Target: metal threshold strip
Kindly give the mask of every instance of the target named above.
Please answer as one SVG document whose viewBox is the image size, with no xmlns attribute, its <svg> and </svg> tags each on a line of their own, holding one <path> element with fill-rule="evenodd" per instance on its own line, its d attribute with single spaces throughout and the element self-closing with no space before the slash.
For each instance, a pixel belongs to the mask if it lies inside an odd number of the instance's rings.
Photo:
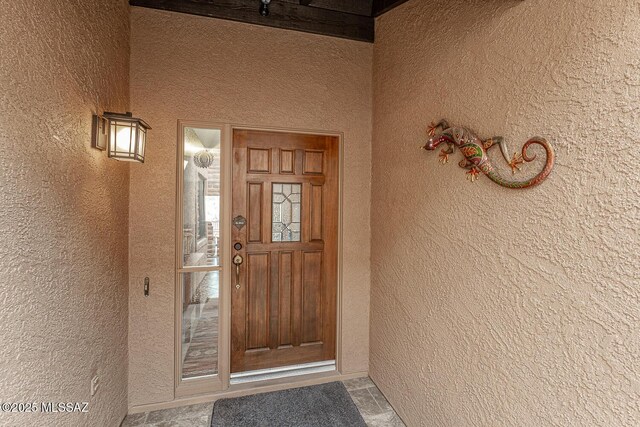
<svg viewBox="0 0 640 427">
<path fill-rule="evenodd" d="M 243 372 L 236 373 L 232 373 L 230 377 L 230 384 L 239 384 L 276 379 L 289 377 L 303 375 L 334 371 L 336 370 L 336 365 L 335 360 L 324 361 L 302 364 Z"/>
</svg>

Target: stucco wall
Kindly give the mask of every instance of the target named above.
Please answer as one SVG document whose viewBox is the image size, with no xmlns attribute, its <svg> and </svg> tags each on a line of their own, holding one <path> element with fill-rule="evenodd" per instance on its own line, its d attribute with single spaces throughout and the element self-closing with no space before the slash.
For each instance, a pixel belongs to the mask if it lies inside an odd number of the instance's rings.
<svg viewBox="0 0 640 427">
<path fill-rule="evenodd" d="M 90 402 L 88 414 L 0 414 L 0 425 L 117 426 L 127 412 L 127 335 L 128 201 L 129 165 L 108 159 L 106 153 L 90 148 L 91 113 L 97 110 L 127 111 L 129 104 L 129 8 L 126 0 L 0 2 L 0 263 L 0 401 L 5 402 Z M 90 399 L 90 380 L 94 372 L 98 373 L 101 384 L 95 397 Z"/>
<path fill-rule="evenodd" d="M 371 83 L 372 49 L 370 44 L 212 19 L 144 9 L 133 7 L 131 18 L 132 33 L 131 86 L 132 108 L 152 125 L 145 167 L 131 171 L 130 204 L 130 348 L 129 405 L 168 401 L 173 399 L 174 338 L 175 199 L 177 119 L 239 123 L 260 126 L 344 131 L 344 300 L 343 313 L 344 372 L 366 371 L 368 366 L 370 203 Z M 147 299 L 142 296 L 142 281 L 147 274 L 151 280 L 151 295 Z"/>
<path fill-rule="evenodd" d="M 373 155 L 371 376 L 410 426 L 636 426 L 640 419 L 640 186 L 637 149 L 640 132 L 640 11 L 637 0 L 522 1 L 412 0 L 378 19 L 374 58 L 374 138 Z M 518 191 L 501 188 L 484 177 L 472 185 L 458 166 L 459 152 L 446 167 L 438 165 L 437 152 L 419 151 L 429 122 L 441 118 L 472 127 L 483 136 L 505 135 L 514 152 L 530 137 L 539 134 L 548 138 L 556 147 L 557 165 L 547 182 L 534 189 Z M 503 163 L 497 150 L 492 158 Z"/>
</svg>

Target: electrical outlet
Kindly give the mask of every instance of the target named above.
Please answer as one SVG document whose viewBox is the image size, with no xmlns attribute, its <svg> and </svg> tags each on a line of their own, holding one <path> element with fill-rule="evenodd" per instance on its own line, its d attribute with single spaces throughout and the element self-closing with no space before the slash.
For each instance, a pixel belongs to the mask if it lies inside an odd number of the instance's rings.
<svg viewBox="0 0 640 427">
<path fill-rule="evenodd" d="M 100 383 L 99 382 L 99 378 L 97 374 L 91 379 L 91 396 L 94 396 L 96 393 Z"/>
</svg>

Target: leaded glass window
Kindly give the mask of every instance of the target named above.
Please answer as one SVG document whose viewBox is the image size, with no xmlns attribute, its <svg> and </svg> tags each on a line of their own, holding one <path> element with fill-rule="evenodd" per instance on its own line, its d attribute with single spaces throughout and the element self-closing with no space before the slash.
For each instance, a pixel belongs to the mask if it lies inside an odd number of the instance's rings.
<svg viewBox="0 0 640 427">
<path fill-rule="evenodd" d="M 272 242 L 297 242 L 301 241 L 300 235 L 301 223 L 301 202 L 302 184 L 280 184 L 274 183 L 272 187 Z"/>
</svg>

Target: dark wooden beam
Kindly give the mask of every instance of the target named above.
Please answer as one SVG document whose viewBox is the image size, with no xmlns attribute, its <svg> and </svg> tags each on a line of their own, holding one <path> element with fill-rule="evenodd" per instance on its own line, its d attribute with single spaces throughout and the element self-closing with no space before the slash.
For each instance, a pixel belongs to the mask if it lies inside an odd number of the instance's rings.
<svg viewBox="0 0 640 427">
<path fill-rule="evenodd" d="M 377 17 L 407 1 L 408 0 L 373 0 L 373 5 L 372 16 Z"/>
<path fill-rule="evenodd" d="M 299 3 L 300 4 L 307 3 L 309 7 L 313 7 L 332 10 L 366 16 L 371 16 L 372 10 L 372 0 L 272 0 L 272 3 L 277 2 Z"/>
<path fill-rule="evenodd" d="M 269 16 L 264 17 L 259 14 L 260 1 L 256 0 L 130 0 L 130 5 L 190 14 L 231 20 L 260 25 L 338 37 L 369 42 L 374 42 L 374 19 L 369 16 L 364 16 L 281 1 L 272 1 L 269 7 Z"/>
</svg>

